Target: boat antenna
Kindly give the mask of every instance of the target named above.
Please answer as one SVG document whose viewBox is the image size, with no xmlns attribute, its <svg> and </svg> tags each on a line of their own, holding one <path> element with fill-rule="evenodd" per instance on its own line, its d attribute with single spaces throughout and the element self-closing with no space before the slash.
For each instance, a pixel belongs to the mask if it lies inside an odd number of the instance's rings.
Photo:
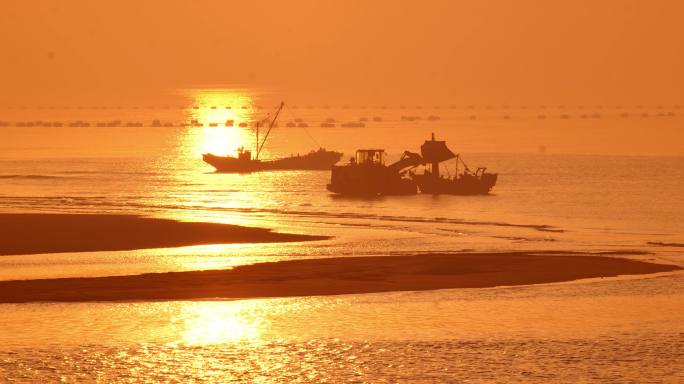
<svg viewBox="0 0 684 384">
<path fill-rule="evenodd" d="M 273 118 L 265 135 L 263 140 L 259 146 L 258 140 L 257 143 L 257 147 L 258 145 L 256 156 L 255 158 L 258 160 L 261 151 L 271 131 L 275 124 L 277 119 L 280 112 L 284 106 L 284 102 L 281 102 L 277 109 L 276 110 Z M 258 129 L 258 124 L 257 127 Z"/>
</svg>

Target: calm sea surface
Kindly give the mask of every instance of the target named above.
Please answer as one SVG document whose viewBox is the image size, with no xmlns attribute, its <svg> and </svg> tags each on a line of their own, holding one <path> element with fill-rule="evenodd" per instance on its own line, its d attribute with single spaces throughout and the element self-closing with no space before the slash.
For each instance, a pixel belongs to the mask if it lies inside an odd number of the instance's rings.
<svg viewBox="0 0 684 384">
<path fill-rule="evenodd" d="M 185 220 L 201 220 L 272 228 L 277 231 L 330 235 L 334 239 L 310 243 L 199 246 L 171 249 L 0 257 L 0 279 L 99 276 L 219 268 L 257 262 L 309 257 L 404 254 L 468 250 L 531 250 L 646 251 L 649 255 L 631 256 L 684 265 L 684 170 L 682 118 L 676 114 L 615 111 L 500 109 L 474 109 L 452 107 L 289 106 L 266 144 L 265 158 L 306 152 L 319 147 L 343 151 L 347 159 L 359 147 L 385 147 L 390 163 L 405 150 L 417 151 L 433 131 L 472 167 L 485 166 L 500 176 L 491 196 L 412 196 L 359 199 L 336 197 L 325 191 L 329 171 L 292 171 L 238 175 L 216 174 L 200 160 L 202 152 L 233 153 L 238 146 L 254 147 L 254 128 L 237 126 L 269 113 L 274 102 L 256 94 L 233 91 L 189 91 L 184 105 L 16 108 L 0 110 L 0 171 L 0 212 L 130 213 Z M 684 274 L 679 273 L 644 279 L 615 279 L 523 287 L 231 301 L 0 305 L 0 380 L 29 382 L 45 376 L 48 381 L 137 381 L 141 380 L 283 382 L 537 382 L 681 382 L 684 378 Z M 341 123 L 367 118 L 366 128 L 342 128 Z M 301 118 L 309 127 L 287 128 L 285 123 Z M 337 128 L 319 127 L 328 118 L 336 119 Z M 421 116 L 420 120 L 408 122 L 401 116 Z M 195 118 L 203 127 L 184 126 Z M 237 127 L 222 126 L 231 119 Z M 658 151 L 672 156 L 652 156 Z"/>
</svg>

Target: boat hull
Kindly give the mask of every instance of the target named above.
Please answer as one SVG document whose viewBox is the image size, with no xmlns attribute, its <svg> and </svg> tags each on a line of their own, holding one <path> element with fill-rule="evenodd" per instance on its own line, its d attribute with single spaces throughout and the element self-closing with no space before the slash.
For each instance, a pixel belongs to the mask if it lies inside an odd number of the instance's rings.
<svg viewBox="0 0 684 384">
<path fill-rule="evenodd" d="M 471 175 L 461 175 L 458 179 L 436 178 L 432 174 L 412 175 L 412 177 L 416 182 L 422 194 L 430 194 L 473 195 L 484 195 L 489 194 L 491 190 L 495 185 L 498 178 L 498 174 L 485 173 L 477 176 Z"/>
<path fill-rule="evenodd" d="M 413 195 L 417 194 L 417 187 L 415 181 L 401 177 L 398 173 L 392 171 L 387 167 L 383 165 L 343 165 L 332 167 L 331 182 L 327 185 L 327 189 L 331 192 L 342 195 L 349 196 L 370 196 L 393 195 Z"/>
<path fill-rule="evenodd" d="M 280 159 L 263 161 L 261 160 L 238 158 L 230 156 L 219 156 L 211 154 L 203 154 L 203 160 L 214 167 L 218 173 L 245 173 L 263 171 L 290 170 L 329 170 L 336 163 L 340 160 L 343 154 L 339 152 L 320 150 L 301 156 L 298 155 Z"/>
</svg>

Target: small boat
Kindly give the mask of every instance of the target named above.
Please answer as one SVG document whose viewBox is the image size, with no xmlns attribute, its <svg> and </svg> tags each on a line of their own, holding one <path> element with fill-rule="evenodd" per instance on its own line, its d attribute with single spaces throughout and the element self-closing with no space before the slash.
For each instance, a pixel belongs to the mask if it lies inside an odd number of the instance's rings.
<svg viewBox="0 0 684 384">
<path fill-rule="evenodd" d="M 274 113 L 273 118 L 269 115 L 259 123 L 265 122 L 270 120 L 270 124 L 262 141 L 259 140 L 259 124 L 257 124 L 256 133 L 256 140 L 255 157 L 252 159 L 252 151 L 246 150 L 242 147 L 238 149 L 238 156 L 220 156 L 208 153 L 203 155 L 203 160 L 214 167 L 217 172 L 226 173 L 244 173 L 260 171 L 283 170 L 325 170 L 329 169 L 340 160 L 343 154 L 339 152 L 332 151 L 328 151 L 322 148 L 308 153 L 304 155 L 295 155 L 285 158 L 270 160 L 260 160 L 259 156 L 273 127 L 276 126 L 276 121 L 285 103 L 281 103 Z"/>
<path fill-rule="evenodd" d="M 431 140 L 426 140 L 421 147 L 421 154 L 424 164 L 429 164 L 430 168 L 426 170 L 421 174 L 410 173 L 410 177 L 415 180 L 421 193 L 428 194 L 476 195 L 488 194 L 497 182 L 498 174 L 494 173 L 487 173 L 484 167 L 477 168 L 473 173 L 458 155 L 453 153 L 446 145 L 446 141 L 436 141 L 433 133 Z M 453 177 L 445 177 L 440 175 L 439 167 L 439 163 L 449 160 L 455 158 L 457 163 L 456 175 Z M 464 171 L 459 174 L 458 167 L 459 161 L 464 167 Z"/>
</svg>

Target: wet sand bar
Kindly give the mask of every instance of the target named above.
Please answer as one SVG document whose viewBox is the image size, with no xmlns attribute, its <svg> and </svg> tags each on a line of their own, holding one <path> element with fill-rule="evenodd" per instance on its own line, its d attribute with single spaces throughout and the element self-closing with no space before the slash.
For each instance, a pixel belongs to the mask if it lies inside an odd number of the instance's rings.
<svg viewBox="0 0 684 384">
<path fill-rule="evenodd" d="M 678 266 L 657 264 L 627 259 L 592 255 L 516 253 L 495 253 L 429 254 L 409 256 L 352 257 L 287 261 L 241 266 L 228 270 L 159 273 L 128 276 L 10 281 L 0 282 L 0 302 L 7 303 L 56 301 L 61 302 L 216 299 L 351 294 L 392 291 L 427 290 L 451 288 L 475 288 L 560 282 L 579 279 L 655 273 L 679 270 Z"/>
<path fill-rule="evenodd" d="M 316 240 L 326 239 L 329 237 L 276 233 L 268 229 L 213 223 L 185 222 L 163 219 L 149 218 L 132 215 L 114 215 L 56 214 L 7 214 L 0 214 L 0 255 L 15 255 L 45 253 L 76 252 L 117 251 L 152 248 L 161 248 L 211 244 L 285 242 Z"/>
</svg>

